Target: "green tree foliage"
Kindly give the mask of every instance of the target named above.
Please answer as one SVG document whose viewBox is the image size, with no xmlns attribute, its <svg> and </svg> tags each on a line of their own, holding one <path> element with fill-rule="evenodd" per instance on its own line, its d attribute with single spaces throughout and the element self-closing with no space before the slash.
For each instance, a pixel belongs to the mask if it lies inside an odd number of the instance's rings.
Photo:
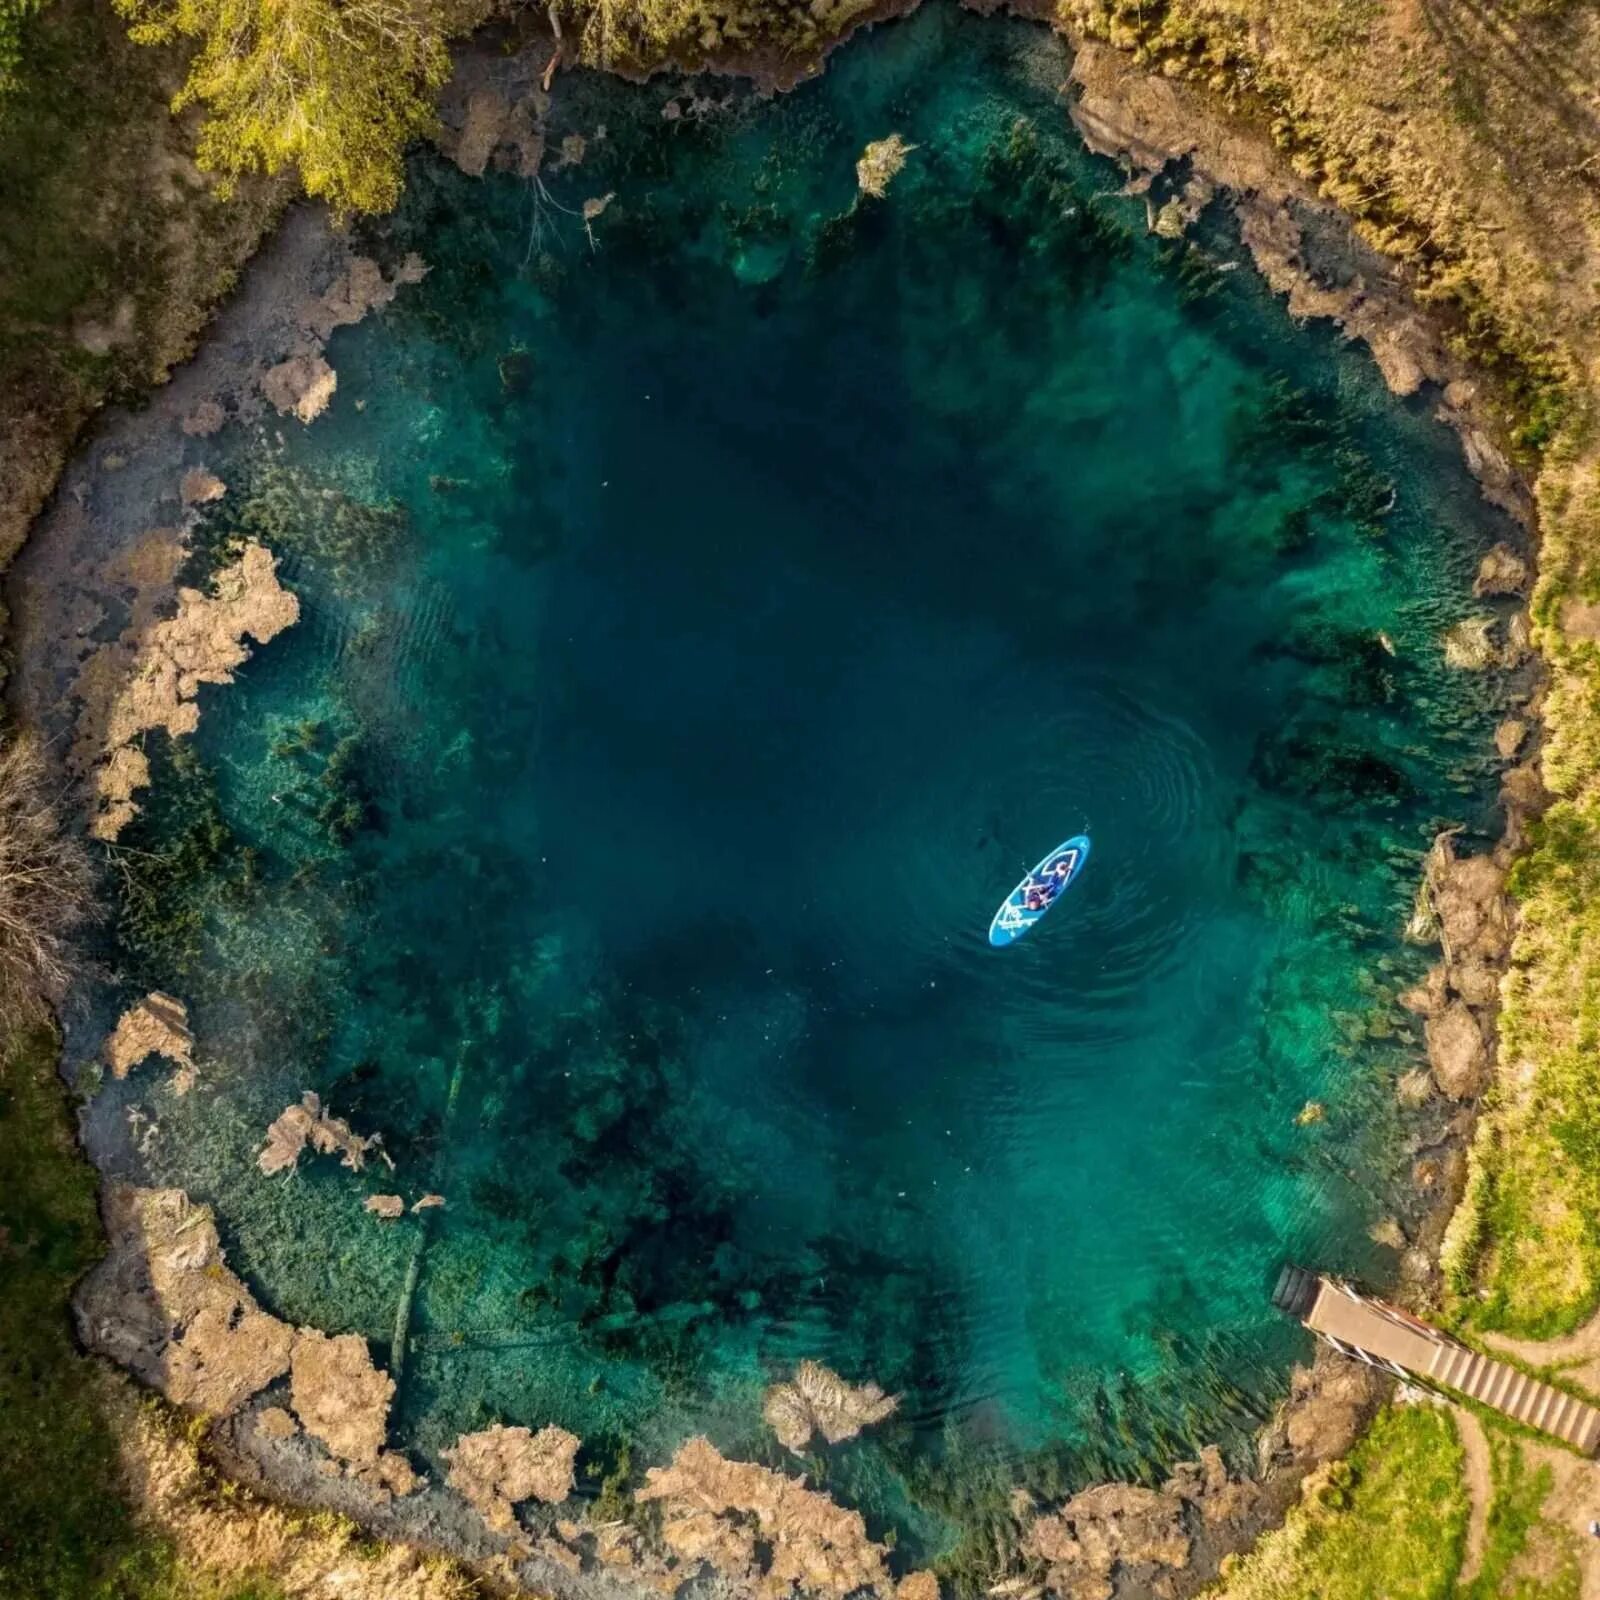
<svg viewBox="0 0 1600 1600">
<path fill-rule="evenodd" d="M 44 0 L 0 0 L 0 99 L 16 85 L 22 64 L 24 31 L 27 20 L 42 7 Z"/>
<path fill-rule="evenodd" d="M 433 96 L 451 70 L 445 39 L 451 25 L 466 22 L 435 0 L 113 0 L 136 42 L 158 44 L 180 39 L 196 41 L 188 79 L 174 101 L 174 111 L 198 102 L 209 112 L 199 137 L 197 156 L 203 167 L 220 175 L 226 194 L 241 176 L 297 167 L 306 192 L 327 199 L 337 212 L 390 210 L 400 196 L 404 145 L 433 125 Z"/>
</svg>

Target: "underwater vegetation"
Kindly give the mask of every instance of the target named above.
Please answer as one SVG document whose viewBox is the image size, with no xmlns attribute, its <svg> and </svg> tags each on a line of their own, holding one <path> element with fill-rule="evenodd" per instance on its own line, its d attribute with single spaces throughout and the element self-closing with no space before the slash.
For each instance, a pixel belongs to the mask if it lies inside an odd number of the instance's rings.
<svg viewBox="0 0 1600 1600">
<path fill-rule="evenodd" d="M 808 1469 L 912 1553 L 973 1576 L 991 1559 L 1018 1482 L 1047 1498 L 1106 1474 L 1149 1480 L 1211 1438 L 1237 1445 L 1278 1395 L 1299 1340 L 1264 1301 L 1278 1259 L 1299 1253 L 1382 1282 L 1393 1259 L 1370 1240 L 1417 1032 L 1390 1003 L 1421 963 L 1400 941 L 1422 858 L 1441 822 L 1491 826 L 1497 676 L 1447 668 L 1439 640 L 1466 612 L 1477 557 L 1504 532 L 1431 419 L 1390 399 L 1359 355 L 1281 318 L 1216 217 L 1164 239 L 1062 124 L 1059 47 L 1035 31 L 929 12 L 789 99 L 662 135 L 661 94 L 591 81 L 563 103 L 584 155 L 537 190 L 417 162 L 407 203 L 365 246 L 432 265 L 383 316 L 333 336 L 339 391 L 326 418 L 277 442 L 224 434 L 207 549 L 265 543 L 302 616 L 156 765 L 148 807 L 124 835 L 116 954 L 131 987 L 181 993 L 204 1047 L 201 1086 L 117 1159 L 216 1206 L 234 1266 L 277 1317 L 405 1345 L 395 1436 L 434 1462 L 459 1433 L 502 1422 L 581 1435 L 580 1491 L 618 1505 L 693 1431 L 743 1459 L 782 1460 L 759 1422 L 762 1390 L 803 1357 L 905 1398 L 892 1417 Z M 990 953 L 982 930 L 1021 867 L 1087 823 L 1096 853 L 1071 903 L 1016 952 Z M 311 1163 L 290 1181 L 256 1167 L 266 1126 L 307 1089 L 382 1148 L 393 1174 Z M 894 130 L 907 148 L 882 197 L 861 194 L 854 163 Z M 445 1195 L 439 1210 L 382 1224 L 362 1207 L 379 1191 Z"/>
</svg>

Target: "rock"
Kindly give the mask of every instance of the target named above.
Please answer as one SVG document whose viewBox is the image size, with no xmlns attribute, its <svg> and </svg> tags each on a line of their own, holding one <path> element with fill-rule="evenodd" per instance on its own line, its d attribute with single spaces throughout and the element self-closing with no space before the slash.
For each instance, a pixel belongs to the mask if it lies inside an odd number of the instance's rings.
<svg viewBox="0 0 1600 1600">
<path fill-rule="evenodd" d="M 135 746 L 147 732 L 162 728 L 174 739 L 194 732 L 199 718 L 198 694 L 202 685 L 230 683 L 237 668 L 250 658 L 246 637 L 264 645 L 299 618 L 298 600 L 277 583 L 275 559 L 262 544 L 247 543 L 236 561 L 216 571 L 210 595 L 179 587 L 177 615 L 130 630 L 128 635 L 97 650 L 84 665 L 76 689 L 87 705 L 99 699 L 92 679 L 111 679 L 116 685 L 94 717 L 85 715 L 75 756 L 83 770 L 96 765 L 96 809 L 89 826 L 95 837 L 111 841 L 136 812 L 130 793 L 148 780 L 148 764 Z"/>
<path fill-rule="evenodd" d="M 637 1531 L 624 1523 L 610 1523 L 595 1530 L 595 1556 L 602 1564 L 611 1567 L 629 1568 L 639 1565 L 643 1554 L 640 1536 Z M 569 1542 L 575 1542 L 578 1525 L 574 1524 L 575 1534 Z M 562 1525 L 558 1523 L 558 1532 Z"/>
<path fill-rule="evenodd" d="M 1321 1101 L 1308 1100 L 1296 1114 L 1294 1120 L 1296 1127 L 1306 1127 L 1325 1122 L 1327 1113 L 1325 1105 Z"/>
<path fill-rule="evenodd" d="M 267 370 L 261 377 L 260 384 L 265 397 L 281 414 L 292 414 L 307 425 L 325 410 L 337 388 L 337 375 L 320 354 L 301 354 L 292 357 Z"/>
<path fill-rule="evenodd" d="M 107 1190 L 102 1208 L 110 1248 L 85 1279 L 74 1301 L 80 1334 L 87 1348 L 111 1358 L 176 1403 L 207 1415 L 226 1415 L 289 1369 L 294 1329 L 261 1310 L 241 1281 L 227 1268 L 211 1208 L 192 1204 L 181 1189 L 140 1189 L 118 1183 Z"/>
<path fill-rule="evenodd" d="M 220 431 L 227 421 L 227 415 L 223 406 L 216 399 L 204 399 L 181 422 L 181 432 L 192 437 L 208 437 Z"/>
<path fill-rule="evenodd" d="M 369 1475 L 396 1497 L 404 1497 L 416 1491 L 426 1481 L 422 1475 L 418 1474 L 404 1455 L 395 1451 L 386 1450 L 381 1453 L 375 1466 Z"/>
<path fill-rule="evenodd" d="M 367 1197 L 363 1206 L 364 1210 L 384 1220 L 396 1219 L 404 1215 L 406 1210 L 405 1203 L 400 1195 L 377 1194 Z"/>
<path fill-rule="evenodd" d="M 925 1569 L 910 1573 L 900 1580 L 895 1589 L 895 1600 L 940 1600 L 940 1592 L 937 1578 L 933 1572 Z"/>
<path fill-rule="evenodd" d="M 1525 560 L 1505 542 L 1496 544 L 1482 559 L 1473 586 L 1473 594 L 1480 598 L 1524 593 L 1528 583 L 1529 573 Z"/>
<path fill-rule="evenodd" d="M 1037 1518 L 1023 1534 L 1022 1552 L 1047 1564 L 1046 1589 L 1059 1596 L 1114 1592 L 1108 1585 L 1120 1567 L 1158 1566 L 1181 1571 L 1189 1562 L 1193 1541 L 1183 1525 L 1184 1499 L 1204 1497 L 1208 1474 L 1221 1466 L 1220 1458 L 1181 1469 L 1168 1490 L 1158 1491 L 1132 1484 L 1110 1483 L 1096 1485 L 1075 1495 L 1056 1512 Z"/>
<path fill-rule="evenodd" d="M 1433 1260 L 1425 1249 L 1412 1247 L 1407 1249 L 1402 1253 L 1400 1261 L 1400 1274 L 1403 1281 L 1409 1284 L 1419 1285 L 1427 1282 L 1433 1271 Z"/>
<path fill-rule="evenodd" d="M 1442 640 L 1444 656 L 1447 665 L 1458 670 L 1483 670 L 1499 660 L 1499 653 L 1489 637 L 1496 621 L 1493 616 L 1475 616 L 1460 620 L 1446 631 Z"/>
<path fill-rule="evenodd" d="M 1437 963 L 1430 969 L 1421 983 L 1401 993 L 1397 998 L 1399 1004 L 1408 1011 L 1424 1016 L 1436 1014 L 1444 1006 L 1447 996 L 1447 972 L 1443 963 Z"/>
<path fill-rule="evenodd" d="M 1487 1086 L 1489 1078 L 1489 1057 L 1482 1030 L 1477 1019 L 1464 1002 L 1457 1000 L 1449 1003 L 1443 1012 L 1428 1020 L 1425 1031 L 1430 1064 L 1435 1080 L 1446 1095 L 1456 1100 L 1477 1098 Z"/>
<path fill-rule="evenodd" d="M 750 1529 L 738 1518 L 751 1518 L 769 1553 L 762 1591 L 776 1596 L 792 1588 L 841 1600 L 860 1589 L 890 1589 L 885 1547 L 868 1539 L 862 1516 L 794 1479 L 760 1465 L 726 1460 L 703 1436 L 681 1445 L 670 1466 L 650 1468 L 636 1498 L 645 1503 L 662 1502 L 665 1525 L 703 1514 L 717 1518 L 733 1531 L 741 1560 Z M 718 1531 L 702 1528 L 708 1539 Z M 751 1540 L 752 1561 L 759 1554 Z M 709 1548 L 722 1548 L 715 1539 Z"/>
<path fill-rule="evenodd" d="M 1471 1007 L 1489 1006 L 1497 1001 L 1499 994 L 1499 973 L 1482 961 L 1474 958 L 1452 965 L 1449 969 L 1450 988 Z"/>
<path fill-rule="evenodd" d="M 180 485 L 180 498 L 184 506 L 211 503 L 226 495 L 226 484 L 218 477 L 204 468 L 194 467 L 185 472 Z"/>
<path fill-rule="evenodd" d="M 755 1531 L 709 1511 L 692 1511 L 663 1519 L 662 1541 L 678 1560 L 689 1566 L 704 1563 L 723 1576 L 736 1582 L 747 1580 L 756 1563 Z"/>
<path fill-rule="evenodd" d="M 302 359 L 321 359 L 317 354 L 334 329 L 359 323 L 372 311 L 382 309 L 394 300 L 401 286 L 420 282 L 428 270 L 420 255 L 410 252 L 388 280 L 375 260 L 364 256 L 351 256 L 346 267 L 326 291 L 302 304 L 298 316 L 305 343 L 299 354 Z"/>
<path fill-rule="evenodd" d="M 1428 1071 L 1418 1068 L 1403 1075 L 1398 1081 L 1396 1087 L 1396 1096 L 1402 1106 L 1412 1109 L 1419 1108 L 1431 1097 L 1433 1086 L 1433 1079 Z"/>
<path fill-rule="evenodd" d="M 363 1170 L 366 1150 L 378 1142 L 376 1136 L 356 1136 L 346 1121 L 329 1115 L 314 1092 L 306 1091 L 299 1103 L 289 1106 L 269 1126 L 263 1148 L 257 1158 L 258 1169 L 268 1175 L 295 1168 L 307 1144 L 317 1153 L 341 1153 L 341 1165 L 355 1171 Z M 374 1197 L 394 1200 L 404 1208 L 398 1197 Z"/>
<path fill-rule="evenodd" d="M 897 132 L 884 139 L 869 142 L 856 164 L 856 175 L 860 192 L 874 198 L 883 198 L 892 179 L 903 169 L 907 155 L 917 147 L 909 144 Z"/>
<path fill-rule="evenodd" d="M 1520 610 L 1509 619 L 1506 629 L 1506 641 L 1499 654 L 1498 664 L 1508 670 L 1514 669 L 1522 664 L 1532 652 L 1532 624 L 1526 612 Z"/>
<path fill-rule="evenodd" d="M 1390 1216 L 1381 1219 L 1370 1228 L 1368 1235 L 1373 1242 L 1381 1246 L 1398 1251 L 1405 1250 L 1408 1240 L 1398 1221 Z"/>
<path fill-rule="evenodd" d="M 354 1333 L 332 1337 L 313 1329 L 300 1329 L 294 1345 L 291 1363 L 291 1404 L 306 1432 L 321 1441 L 335 1458 L 360 1466 L 376 1467 L 385 1442 L 389 1407 L 395 1390 L 394 1380 L 373 1365 L 366 1341 Z"/>
<path fill-rule="evenodd" d="M 1535 761 L 1511 768 L 1502 775 L 1501 800 L 1504 806 L 1530 816 L 1539 816 L 1549 809 L 1551 798 L 1543 783 L 1540 768 Z"/>
<path fill-rule="evenodd" d="M 1511 928 L 1503 894 L 1505 871 L 1489 856 L 1457 857 L 1451 835 L 1441 834 L 1430 853 L 1425 874 L 1426 887 L 1447 959 L 1454 964 L 1472 958 L 1496 963 L 1509 951 Z"/>
<path fill-rule="evenodd" d="M 436 1208 L 443 1207 L 446 1203 L 445 1197 L 436 1193 L 426 1193 L 412 1205 L 411 1210 L 414 1213 Z"/>
<path fill-rule="evenodd" d="M 276 1441 L 288 1440 L 299 1432 L 298 1425 L 291 1413 L 281 1406 L 264 1407 L 255 1417 L 255 1427 L 257 1432 L 266 1438 Z"/>
<path fill-rule="evenodd" d="M 553 1563 L 572 1575 L 578 1575 L 582 1569 L 582 1559 L 578 1553 L 559 1541 L 546 1536 L 537 1541 L 534 1546 L 534 1553 Z"/>
<path fill-rule="evenodd" d="M 475 177 L 483 174 L 510 115 L 510 105 L 498 91 L 490 86 L 474 90 L 467 102 L 465 121 L 452 153 L 452 160 L 462 172 Z"/>
<path fill-rule="evenodd" d="M 161 992 L 153 992 L 123 1013 L 101 1051 L 115 1079 L 121 1080 L 151 1055 L 161 1055 L 177 1068 L 168 1084 L 176 1094 L 186 1093 L 195 1083 L 196 1070 L 192 1055 L 194 1039 L 187 1025 L 187 1011 L 182 1002 Z"/>
<path fill-rule="evenodd" d="M 1509 761 L 1515 757 L 1525 741 L 1529 728 L 1528 722 L 1513 716 L 1501 722 L 1495 731 L 1494 741 L 1497 752 L 1502 759 Z"/>
<path fill-rule="evenodd" d="M 545 1426 L 536 1435 L 526 1427 L 496 1426 L 459 1437 L 454 1447 L 441 1452 L 449 1467 L 447 1482 L 476 1508 L 492 1532 L 509 1535 L 516 1531 L 515 1505 L 532 1497 L 552 1505 L 567 1499 L 575 1486 L 574 1460 L 581 1441 L 578 1437 L 556 1426 Z"/>
<path fill-rule="evenodd" d="M 770 1386 L 763 1401 L 763 1418 L 782 1444 L 797 1454 L 803 1451 L 816 1432 L 831 1445 L 856 1437 L 863 1428 L 888 1418 L 898 1407 L 898 1397 L 886 1395 L 874 1382 L 853 1387 L 829 1368 L 808 1359 L 798 1364 L 791 1381 Z"/>
</svg>

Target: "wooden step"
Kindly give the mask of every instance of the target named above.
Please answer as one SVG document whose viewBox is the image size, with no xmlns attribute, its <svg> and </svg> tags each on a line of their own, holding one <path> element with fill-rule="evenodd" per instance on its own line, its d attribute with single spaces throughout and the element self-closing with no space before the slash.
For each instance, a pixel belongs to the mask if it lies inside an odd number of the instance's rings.
<svg viewBox="0 0 1600 1600">
<path fill-rule="evenodd" d="M 1569 1424 L 1568 1438 L 1581 1452 L 1592 1455 L 1600 1444 L 1600 1410 L 1586 1404 L 1580 1404 L 1579 1412 Z"/>
<path fill-rule="evenodd" d="M 1504 1384 L 1500 1402 L 1500 1409 L 1507 1415 L 1518 1421 L 1525 1420 L 1524 1413 L 1528 1396 L 1529 1383 L 1525 1375 L 1515 1369 L 1509 1369 L 1510 1374 Z"/>
<path fill-rule="evenodd" d="M 1537 1403 L 1529 1419 L 1532 1425 L 1542 1430 L 1551 1431 L 1550 1424 L 1552 1417 L 1564 1408 L 1565 1397 L 1548 1385 L 1540 1384 L 1539 1388 L 1541 1392 L 1537 1398 Z"/>
</svg>

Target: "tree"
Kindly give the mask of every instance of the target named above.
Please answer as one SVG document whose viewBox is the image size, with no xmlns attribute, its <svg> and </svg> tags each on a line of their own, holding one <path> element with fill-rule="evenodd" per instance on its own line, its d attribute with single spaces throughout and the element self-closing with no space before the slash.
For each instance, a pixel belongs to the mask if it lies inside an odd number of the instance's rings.
<svg viewBox="0 0 1600 1600">
<path fill-rule="evenodd" d="M 402 156 L 406 142 L 433 126 L 433 95 L 450 73 L 445 37 L 449 27 L 478 19 L 459 17 L 435 0 L 113 0 L 137 43 L 163 43 L 181 38 L 199 41 L 186 83 L 172 102 L 174 111 L 199 102 L 209 113 L 199 135 L 197 155 L 201 166 L 220 175 L 225 195 L 242 175 L 297 167 L 306 192 L 326 199 L 337 212 L 389 210 L 397 202 L 403 186 Z M 0 0 L 2 8 L 31 0 Z"/>
<path fill-rule="evenodd" d="M 42 7 L 44 0 L 0 0 L 0 98 L 4 97 L 17 83 L 22 60 L 22 37 L 26 21 Z"/>
</svg>

